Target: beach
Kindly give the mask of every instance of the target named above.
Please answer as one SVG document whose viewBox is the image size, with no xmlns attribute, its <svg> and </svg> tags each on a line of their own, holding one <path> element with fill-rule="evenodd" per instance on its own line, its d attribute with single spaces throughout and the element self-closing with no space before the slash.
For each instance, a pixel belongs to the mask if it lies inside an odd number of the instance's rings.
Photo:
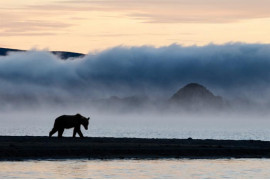
<svg viewBox="0 0 270 180">
<path fill-rule="evenodd" d="M 133 138 L 123 138 L 93 137 L 77 138 L 65 137 L 61 138 L 53 137 L 52 138 L 41 136 L 0 136 L 0 160 L 14 160 L 37 159 L 74 159 L 78 158 L 101 159 L 119 159 L 128 158 L 147 159 L 170 158 L 241 158 L 270 158 L 270 141 L 246 140 L 230 140 L 190 139 L 155 139 Z"/>
</svg>

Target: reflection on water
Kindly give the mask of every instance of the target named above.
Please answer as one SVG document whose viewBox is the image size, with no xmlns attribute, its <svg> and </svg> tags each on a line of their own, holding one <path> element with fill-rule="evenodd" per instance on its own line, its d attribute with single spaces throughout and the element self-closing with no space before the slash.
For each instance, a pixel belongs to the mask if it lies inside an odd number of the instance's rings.
<svg viewBox="0 0 270 180">
<path fill-rule="evenodd" d="M 28 161 L 0 162 L 0 178 L 270 178 L 270 159 L 223 159 L 211 160 L 207 159 L 201 160 L 179 159 L 163 159 L 161 160 L 79 160 L 41 161 Z"/>
</svg>

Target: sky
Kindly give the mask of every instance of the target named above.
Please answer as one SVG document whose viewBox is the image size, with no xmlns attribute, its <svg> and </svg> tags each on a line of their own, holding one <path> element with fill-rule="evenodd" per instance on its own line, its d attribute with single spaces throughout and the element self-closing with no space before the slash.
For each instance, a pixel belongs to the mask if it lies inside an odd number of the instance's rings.
<svg viewBox="0 0 270 180">
<path fill-rule="evenodd" d="M 184 46 L 189 46 L 193 45 L 202 46 L 210 43 L 219 44 L 230 42 L 259 43 L 266 44 L 270 43 L 270 0 L 22 0 L 0 0 L 0 47 L 23 49 L 31 49 L 33 48 L 42 49 L 72 51 L 85 53 L 102 50 L 117 46 L 139 46 L 148 45 L 156 47 L 167 46 L 174 44 L 178 44 Z"/>
</svg>

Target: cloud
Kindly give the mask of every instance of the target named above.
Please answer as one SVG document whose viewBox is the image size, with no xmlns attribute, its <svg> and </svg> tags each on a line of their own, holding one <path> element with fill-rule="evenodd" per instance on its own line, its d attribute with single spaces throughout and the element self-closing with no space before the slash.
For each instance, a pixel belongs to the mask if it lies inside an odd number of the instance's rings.
<svg viewBox="0 0 270 180">
<path fill-rule="evenodd" d="M 267 0 L 262 0 L 259 2 L 252 0 L 177 0 L 118 0 L 114 1 L 106 0 L 99 1 L 87 0 L 80 1 L 76 0 L 68 0 L 66 1 L 60 1 L 52 7 L 55 10 L 84 11 L 93 11 L 116 12 L 120 12 L 126 14 L 126 16 L 140 20 L 146 23 L 228 23 L 251 19 L 262 18 L 270 18 L 269 10 L 270 2 Z M 40 8 L 37 5 L 36 8 Z"/>
<path fill-rule="evenodd" d="M 4 9 L 0 12 L 1 20 L 1 25 L 0 36 L 47 36 L 56 35 L 61 33 L 61 34 L 65 33 L 61 31 L 73 26 L 73 24 L 69 22 L 64 22 L 60 20 L 57 16 L 59 14 L 51 13 L 48 16 L 48 12 L 37 12 L 32 9 Z"/>
<path fill-rule="evenodd" d="M 50 36 L 59 35 L 56 33 L 52 33 L 46 32 L 44 33 L 40 32 L 42 33 L 35 32 L 31 33 L 27 32 L 11 32 L 5 31 L 7 32 L 0 32 L 0 36 L 6 37 L 9 36 L 39 36 L 37 37 L 44 36 Z M 5 47 L 2 45 L 0 45 L 0 47 Z"/>
<path fill-rule="evenodd" d="M 154 97 L 160 96 L 168 98 L 181 87 L 186 84 L 192 82 L 201 83 L 217 94 L 229 97 L 240 97 L 244 96 L 251 97 L 261 97 L 264 101 L 269 101 L 270 89 L 270 45 L 258 44 L 252 44 L 230 43 L 231 44 L 217 45 L 212 44 L 201 47 L 196 46 L 184 47 L 175 44 L 157 48 L 149 46 L 133 47 L 116 47 L 98 52 L 93 52 L 82 58 L 64 61 L 45 51 L 16 52 L 0 58 L 0 99 L 5 97 L 6 101 L 26 98 L 57 98 L 80 99 L 86 101 L 95 98 L 101 98 L 115 95 L 123 97 L 131 95 L 146 95 Z"/>
<path fill-rule="evenodd" d="M 258 1 L 250 0 L 117 0 L 113 1 L 109 0 L 103 0 L 99 1 L 95 0 L 68 0 L 60 1 L 54 1 L 35 3 L 24 3 L 20 5 L 20 8 L 12 8 L 12 11 L 30 19 L 34 17 L 38 17 L 38 19 L 43 19 L 45 15 L 47 17 L 55 17 L 50 20 L 60 19 L 64 13 L 72 18 L 79 12 L 106 12 L 107 14 L 116 13 L 119 15 L 129 17 L 133 19 L 137 19 L 145 23 L 229 23 L 251 19 L 264 18 L 269 18 L 270 16 L 269 10 L 270 4 L 269 0 L 262 0 Z M 6 14 L 10 14 L 10 9 L 2 9 Z M 80 16 L 75 18 L 85 18 L 85 13 L 84 16 Z M 49 22 L 44 22 L 45 26 Z M 12 14 L 11 16 L 18 18 Z M 57 22 L 61 24 L 61 21 Z M 64 24 L 63 28 L 65 28 Z"/>
</svg>

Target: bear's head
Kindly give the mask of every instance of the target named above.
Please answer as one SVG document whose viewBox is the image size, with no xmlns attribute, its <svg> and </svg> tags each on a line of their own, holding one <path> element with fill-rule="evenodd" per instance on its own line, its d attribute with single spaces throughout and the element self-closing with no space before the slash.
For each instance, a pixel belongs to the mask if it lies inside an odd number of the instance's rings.
<svg viewBox="0 0 270 180">
<path fill-rule="evenodd" d="M 86 130 L 88 130 L 88 128 L 90 117 L 87 118 L 79 114 L 76 114 L 76 117 L 80 119 L 81 124 L 83 125 Z"/>
</svg>

